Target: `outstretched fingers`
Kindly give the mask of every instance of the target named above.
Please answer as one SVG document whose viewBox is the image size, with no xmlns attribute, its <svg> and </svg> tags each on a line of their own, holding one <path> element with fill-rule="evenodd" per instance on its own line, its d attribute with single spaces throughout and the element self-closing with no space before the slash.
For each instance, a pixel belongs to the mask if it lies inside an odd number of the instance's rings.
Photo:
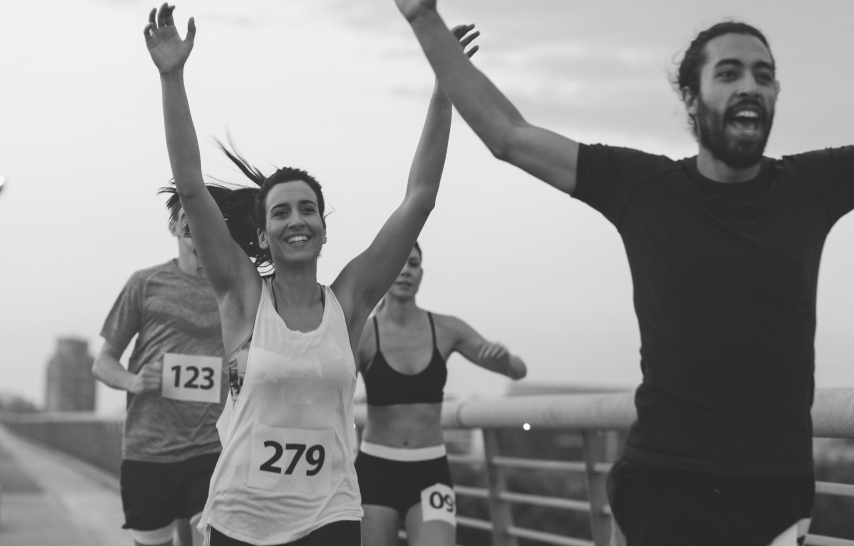
<svg viewBox="0 0 854 546">
<path fill-rule="evenodd" d="M 465 25 L 457 25 L 451 29 L 452 34 L 460 41 L 460 45 L 464 50 L 466 55 L 470 58 L 479 50 L 479 46 L 476 45 L 468 50 L 465 49 L 470 43 L 480 35 L 479 31 L 469 34 L 474 28 L 475 24 L 469 24 Z"/>
<path fill-rule="evenodd" d="M 168 4 L 164 2 L 160 7 L 157 16 L 157 27 L 163 27 L 167 26 L 167 17 L 170 13 L 170 8 Z"/>
<path fill-rule="evenodd" d="M 167 6 L 167 8 L 165 16 L 166 24 L 167 26 L 172 25 L 174 26 L 174 22 L 173 13 L 175 8 L 174 4 L 173 6 Z"/>
<path fill-rule="evenodd" d="M 149 20 L 143 30 L 144 35 L 147 42 L 152 36 L 153 31 L 156 29 L 155 14 L 156 16 L 156 8 L 153 8 L 149 15 Z"/>
<path fill-rule="evenodd" d="M 185 38 L 185 42 L 188 42 L 191 46 L 193 45 L 196 32 L 196 28 L 194 18 L 190 17 L 188 24 L 188 30 Z"/>
<path fill-rule="evenodd" d="M 460 43 L 464 48 L 467 46 L 475 39 L 480 35 L 480 31 L 477 31 L 465 37 L 461 40 L 460 39 Z"/>
</svg>

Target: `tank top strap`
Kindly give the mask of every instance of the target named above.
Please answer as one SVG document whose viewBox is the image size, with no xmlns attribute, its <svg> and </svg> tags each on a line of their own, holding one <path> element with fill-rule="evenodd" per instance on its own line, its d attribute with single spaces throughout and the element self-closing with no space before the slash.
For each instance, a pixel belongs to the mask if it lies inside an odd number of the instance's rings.
<svg viewBox="0 0 854 546">
<path fill-rule="evenodd" d="M 375 314 L 372 318 L 375 330 L 376 348 L 376 353 L 380 353 L 380 339 L 378 323 L 376 316 Z"/>
<path fill-rule="evenodd" d="M 436 331 L 435 330 L 434 321 L 431 313 L 428 311 L 427 313 L 431 328 L 433 346 L 435 350 L 437 347 Z"/>
</svg>

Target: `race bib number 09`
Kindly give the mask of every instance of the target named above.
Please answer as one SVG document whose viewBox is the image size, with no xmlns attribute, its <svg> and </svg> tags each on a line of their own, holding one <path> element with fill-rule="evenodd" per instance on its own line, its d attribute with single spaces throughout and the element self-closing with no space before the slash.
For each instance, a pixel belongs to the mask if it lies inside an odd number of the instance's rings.
<svg viewBox="0 0 854 546">
<path fill-rule="evenodd" d="M 220 403 L 222 372 L 222 358 L 214 357 L 165 353 L 164 358 L 161 387 L 161 397 L 182 401 L 212 403 Z"/>
<path fill-rule="evenodd" d="M 456 515 L 455 494 L 454 489 L 444 484 L 438 483 L 421 491 L 421 503 L 423 519 L 424 522 L 435 520 L 446 521 L 452 525 L 456 525 L 455 513 Z"/>
<path fill-rule="evenodd" d="M 312 497 L 328 495 L 331 490 L 331 454 L 335 444 L 335 432 L 331 429 L 321 430 L 285 429 L 256 424 L 253 428 L 249 472 L 247 485 L 251 487 L 297 493 Z"/>
</svg>

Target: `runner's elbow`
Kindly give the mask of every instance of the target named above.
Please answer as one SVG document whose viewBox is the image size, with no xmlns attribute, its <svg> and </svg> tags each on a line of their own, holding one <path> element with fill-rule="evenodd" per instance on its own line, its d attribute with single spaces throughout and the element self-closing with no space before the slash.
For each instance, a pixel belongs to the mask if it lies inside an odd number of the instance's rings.
<svg viewBox="0 0 854 546">
<path fill-rule="evenodd" d="M 493 156 L 497 159 L 505 162 L 509 161 L 510 153 L 510 147 L 505 140 L 497 140 L 492 142 L 485 142 L 489 150 Z"/>
</svg>

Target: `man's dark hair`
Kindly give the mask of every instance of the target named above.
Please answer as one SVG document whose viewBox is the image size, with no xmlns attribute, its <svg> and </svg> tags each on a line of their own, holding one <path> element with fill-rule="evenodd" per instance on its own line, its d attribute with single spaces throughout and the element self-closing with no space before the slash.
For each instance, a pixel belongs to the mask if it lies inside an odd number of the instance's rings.
<svg viewBox="0 0 854 546">
<path fill-rule="evenodd" d="M 773 55 L 769 44 L 764 34 L 755 27 L 746 23 L 735 21 L 722 21 L 700 32 L 691 43 L 685 53 L 673 78 L 673 84 L 681 98 L 683 91 L 686 87 L 695 96 L 699 96 L 700 90 L 700 74 L 707 60 L 705 49 L 706 44 L 714 38 L 727 34 L 743 34 L 753 36 L 760 40 L 767 47 L 774 64 Z M 696 123 L 693 117 L 689 120 L 696 135 Z"/>
</svg>

